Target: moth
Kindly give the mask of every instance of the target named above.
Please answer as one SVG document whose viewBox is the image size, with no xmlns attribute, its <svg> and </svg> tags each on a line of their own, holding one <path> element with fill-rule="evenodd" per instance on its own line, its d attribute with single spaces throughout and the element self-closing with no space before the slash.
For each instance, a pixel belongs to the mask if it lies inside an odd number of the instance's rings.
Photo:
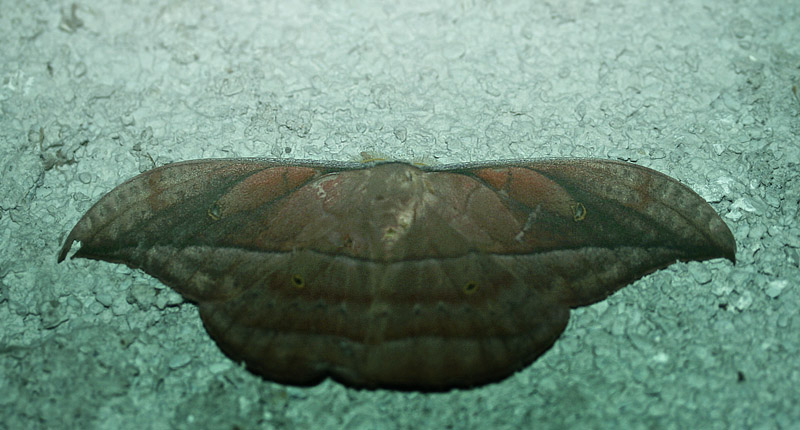
<svg viewBox="0 0 800 430">
<path fill-rule="evenodd" d="M 156 168 L 130 179 L 101 198 L 71 230 L 57 258 L 63 262 L 75 240 L 82 244 L 73 256 L 119 263 L 141 269 L 196 303 L 207 331 L 227 354 L 268 379 L 288 384 L 309 385 L 330 377 L 354 387 L 436 390 L 475 386 L 499 380 L 530 364 L 553 344 L 565 328 L 571 308 L 592 304 L 644 275 L 679 261 L 725 258 L 735 263 L 734 235 L 710 205 L 688 187 L 654 170 L 623 162 L 592 159 L 552 159 L 432 166 L 422 166 L 399 162 L 344 163 L 258 159 L 211 159 L 181 162 Z"/>
</svg>

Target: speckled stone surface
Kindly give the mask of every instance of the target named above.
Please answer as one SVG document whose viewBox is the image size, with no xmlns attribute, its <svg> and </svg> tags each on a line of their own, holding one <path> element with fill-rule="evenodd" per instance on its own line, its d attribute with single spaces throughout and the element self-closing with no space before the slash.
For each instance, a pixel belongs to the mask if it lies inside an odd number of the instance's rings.
<svg viewBox="0 0 800 430">
<path fill-rule="evenodd" d="M 800 4 L 789 0 L 728 2 L 439 2 L 210 2 L 108 1 L 101 4 L 29 2 L 6 2 L 0 15 L 0 364 L 0 429 L 35 428 L 134 429 L 227 428 L 573 428 L 789 428 L 799 422 L 800 331 L 800 228 L 798 224 L 800 142 Z M 724 261 L 678 264 L 648 276 L 594 306 L 577 309 L 559 342 L 532 365 L 504 381 L 475 389 L 436 393 L 354 390 L 330 381 L 306 389 L 264 381 L 227 358 L 204 332 L 195 306 L 144 274 L 118 265 L 84 261 L 56 265 L 56 253 L 70 227 L 100 196 L 125 179 L 157 165 L 187 159 L 240 156 L 357 160 L 364 154 L 429 163 L 558 156 L 599 157 L 632 161 L 680 179 L 712 204 L 734 232 L 738 246 L 736 266 Z"/>
</svg>

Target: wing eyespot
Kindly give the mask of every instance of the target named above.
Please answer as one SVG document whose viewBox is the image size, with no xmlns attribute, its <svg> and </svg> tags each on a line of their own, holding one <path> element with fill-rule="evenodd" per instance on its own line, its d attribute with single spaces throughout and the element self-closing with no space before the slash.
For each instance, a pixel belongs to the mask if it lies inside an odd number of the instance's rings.
<svg viewBox="0 0 800 430">
<path fill-rule="evenodd" d="M 305 280 L 302 275 L 298 274 L 294 274 L 291 278 L 291 282 L 293 286 L 299 289 L 303 289 L 306 285 Z"/>
<path fill-rule="evenodd" d="M 213 221 L 218 221 L 222 216 L 222 210 L 221 205 L 217 202 L 216 202 L 210 206 L 207 212 L 208 217 Z"/>
<path fill-rule="evenodd" d="M 584 205 L 580 201 L 570 205 L 570 207 L 573 213 L 573 221 L 578 222 L 583 221 L 587 215 L 587 211 Z"/>
<path fill-rule="evenodd" d="M 466 295 L 470 295 L 475 293 L 477 291 L 478 287 L 478 283 L 474 281 L 469 281 L 464 284 L 462 290 Z"/>
</svg>

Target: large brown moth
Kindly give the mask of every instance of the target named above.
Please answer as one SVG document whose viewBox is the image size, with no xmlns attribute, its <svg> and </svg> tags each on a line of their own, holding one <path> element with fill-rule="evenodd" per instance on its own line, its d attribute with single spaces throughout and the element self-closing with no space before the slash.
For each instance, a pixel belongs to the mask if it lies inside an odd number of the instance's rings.
<svg viewBox="0 0 800 430">
<path fill-rule="evenodd" d="M 150 170 L 118 186 L 91 208 L 69 234 L 57 260 L 63 261 L 75 240 L 82 244 L 74 256 L 124 263 L 156 277 L 196 304 L 209 333 L 228 354 L 269 379 L 291 384 L 313 384 L 328 376 L 352 386 L 436 390 L 477 385 L 501 379 L 529 364 L 551 346 L 566 326 L 570 308 L 591 304 L 645 275 L 680 260 L 735 259 L 735 238 L 709 204 L 686 186 L 658 172 L 629 163 L 584 159 L 555 159 L 421 167 L 400 162 L 338 163 L 252 159 L 218 159 L 181 162 Z"/>
</svg>

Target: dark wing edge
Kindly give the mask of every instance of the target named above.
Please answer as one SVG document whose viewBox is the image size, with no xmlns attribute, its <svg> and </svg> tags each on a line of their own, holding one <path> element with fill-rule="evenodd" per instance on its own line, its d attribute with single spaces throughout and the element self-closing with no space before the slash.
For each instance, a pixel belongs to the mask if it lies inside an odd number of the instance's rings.
<svg viewBox="0 0 800 430">
<path fill-rule="evenodd" d="M 119 222 L 119 217 L 131 210 L 137 205 L 144 205 L 155 196 L 172 199 L 171 205 L 180 204 L 180 200 L 201 193 L 214 185 L 212 179 L 216 176 L 225 176 L 231 185 L 263 170 L 279 167 L 288 168 L 296 167 L 312 169 L 319 174 L 362 168 L 364 165 L 357 163 L 316 162 L 303 160 L 286 161 L 277 159 L 251 158 L 233 158 L 231 159 L 210 159 L 190 160 L 168 164 L 142 173 L 124 182 L 106 194 L 83 215 L 68 235 L 56 258 L 59 263 L 65 260 L 74 242 L 91 240 L 94 235 L 111 223 Z M 180 187 L 177 193 L 170 194 L 170 188 Z M 80 250 L 74 256 L 80 256 Z"/>
</svg>

